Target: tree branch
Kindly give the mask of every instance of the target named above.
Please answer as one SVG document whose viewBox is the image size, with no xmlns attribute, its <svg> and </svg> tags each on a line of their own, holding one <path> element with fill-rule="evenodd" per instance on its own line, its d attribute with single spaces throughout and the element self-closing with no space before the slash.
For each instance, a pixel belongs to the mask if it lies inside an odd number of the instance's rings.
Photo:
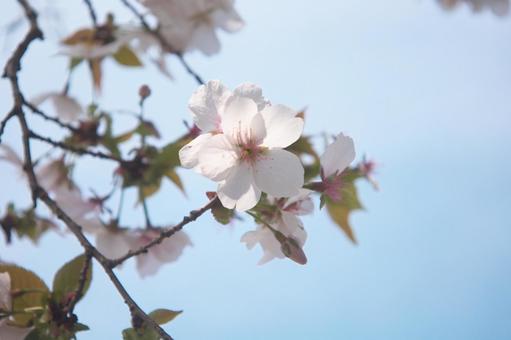
<svg viewBox="0 0 511 340">
<path fill-rule="evenodd" d="M 72 125 L 65 123 L 58 119 L 59 118 L 52 117 L 48 115 L 29 102 L 25 100 L 24 101 L 24 105 L 28 107 L 33 113 L 39 116 L 48 121 L 50 121 L 56 124 L 61 127 L 69 130 L 73 132 L 77 132 L 78 130 L 77 128 L 72 126 Z"/>
<path fill-rule="evenodd" d="M 84 0 L 84 2 L 88 9 L 90 17 L 94 27 L 97 28 L 98 26 L 97 20 L 97 16 L 94 8 L 91 2 L 91 0 Z"/>
<path fill-rule="evenodd" d="M 127 260 L 135 256 L 145 253 L 147 253 L 149 249 L 156 245 L 161 243 L 165 239 L 170 237 L 183 228 L 183 227 L 192 222 L 209 210 L 217 203 L 219 197 L 213 197 L 206 205 L 199 209 L 191 211 L 187 216 L 183 217 L 182 221 L 176 225 L 169 229 L 164 230 L 160 232 L 160 235 L 145 245 L 136 250 L 131 250 L 125 255 L 117 259 L 109 261 L 112 268 L 113 268 L 121 264 Z"/>
<path fill-rule="evenodd" d="M 95 151 L 69 145 L 62 142 L 53 140 L 49 137 L 45 137 L 40 135 L 36 133 L 29 129 L 29 137 L 46 143 L 59 148 L 81 155 L 87 155 L 98 158 L 114 161 L 121 163 L 123 162 L 123 160 L 115 156 L 104 153 L 99 151 Z"/>
<path fill-rule="evenodd" d="M 80 277 L 78 282 L 78 286 L 75 292 L 74 298 L 73 298 L 68 307 L 68 312 L 69 314 L 73 314 L 74 309 L 78 301 L 82 298 L 86 280 L 87 280 L 87 273 L 89 269 L 91 263 L 92 255 L 89 251 L 85 251 L 85 259 L 83 267 L 80 273 Z"/>
<path fill-rule="evenodd" d="M 22 130 L 24 155 L 24 169 L 28 177 L 34 203 L 39 199 L 44 202 L 51 211 L 61 220 L 65 223 L 78 240 L 87 253 L 98 261 L 128 306 L 133 317 L 141 318 L 145 323 L 156 331 L 164 339 L 169 340 L 173 339 L 156 322 L 145 313 L 131 297 L 119 280 L 113 271 L 110 265 L 110 261 L 99 252 L 88 240 L 82 232 L 82 227 L 69 217 L 38 183 L 34 171 L 31 153 L 30 142 L 30 131 L 23 110 L 23 96 L 19 86 L 17 74 L 20 69 L 21 60 L 26 52 L 28 47 L 34 40 L 43 38 L 42 33 L 37 24 L 37 14 L 28 3 L 26 0 L 18 0 L 18 3 L 21 5 L 30 24 L 30 29 L 24 38 L 15 50 L 5 66 L 4 76 L 10 80 L 14 101 L 14 105 L 12 111 L 18 118 Z"/>
<path fill-rule="evenodd" d="M 186 61 L 183 56 L 181 52 L 176 50 L 172 46 L 160 33 L 157 29 L 153 29 L 148 23 L 145 19 L 143 15 L 127 0 L 120 0 L 139 20 L 143 27 L 157 39 L 165 50 L 176 55 L 178 59 L 185 69 L 196 81 L 199 85 L 203 85 L 204 81 L 200 75 L 192 69 L 190 65 Z"/>
<path fill-rule="evenodd" d="M 0 124 L 0 142 L 1 144 L 1 139 L 8 121 L 12 118 L 16 116 L 16 112 L 11 110 L 2 120 Z"/>
</svg>

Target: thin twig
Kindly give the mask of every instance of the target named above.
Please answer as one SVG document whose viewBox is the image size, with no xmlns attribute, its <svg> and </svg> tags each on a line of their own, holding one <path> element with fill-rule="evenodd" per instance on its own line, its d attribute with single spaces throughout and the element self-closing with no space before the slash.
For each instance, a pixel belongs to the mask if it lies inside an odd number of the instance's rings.
<svg viewBox="0 0 511 340">
<path fill-rule="evenodd" d="M 53 140 L 49 137 L 45 137 L 40 135 L 36 133 L 29 129 L 29 137 L 46 143 L 59 148 L 81 155 L 87 155 L 98 158 L 114 161 L 121 163 L 123 160 L 115 156 L 104 153 L 99 151 L 95 151 L 70 145 L 62 142 Z"/>
<path fill-rule="evenodd" d="M 192 69 L 190 65 L 186 61 L 183 56 L 181 52 L 176 50 L 160 33 L 158 30 L 152 28 L 145 19 L 142 13 L 141 13 L 127 0 L 120 0 L 139 20 L 143 27 L 157 39 L 165 50 L 169 52 L 177 55 L 178 59 L 185 69 L 196 81 L 199 85 L 203 85 L 204 81 L 200 75 Z"/>
<path fill-rule="evenodd" d="M 97 16 L 94 8 L 91 2 L 91 0 L 84 0 L 84 2 L 88 9 L 90 17 L 94 27 L 98 27 L 97 18 Z"/>
<path fill-rule="evenodd" d="M 56 117 L 52 117 L 48 115 L 29 102 L 25 100 L 24 101 L 24 105 L 28 107 L 33 113 L 39 116 L 48 121 L 50 121 L 56 124 L 61 127 L 69 130 L 73 132 L 77 132 L 78 130 L 77 128 L 72 126 L 69 124 L 63 122 L 57 118 Z"/>
<path fill-rule="evenodd" d="M 16 116 L 16 112 L 11 110 L 2 120 L 0 124 L 0 142 L 1 144 L 1 139 L 8 121 L 12 118 Z"/>
<path fill-rule="evenodd" d="M 31 153 L 30 140 L 30 131 L 23 110 L 23 95 L 19 86 L 17 74 L 20 69 L 21 60 L 26 52 L 28 47 L 34 40 L 43 38 L 42 33 L 37 24 L 37 14 L 26 0 L 18 0 L 30 24 L 30 29 L 13 53 L 9 59 L 5 67 L 4 76 L 10 80 L 14 101 L 14 105 L 12 110 L 17 116 L 22 130 L 22 134 L 24 154 L 24 169 L 27 174 L 34 202 L 38 199 L 44 202 L 51 211 L 61 220 L 67 225 L 70 230 L 76 237 L 86 252 L 87 252 L 98 261 L 128 306 L 133 318 L 139 318 L 150 327 L 154 329 L 163 339 L 172 340 L 172 337 L 165 332 L 154 320 L 145 313 L 131 297 L 119 280 L 111 268 L 110 261 L 97 250 L 88 240 L 82 232 L 82 227 L 69 217 L 38 183 L 34 170 Z"/>
<path fill-rule="evenodd" d="M 130 258 L 145 253 L 147 253 L 150 248 L 161 243 L 165 239 L 170 237 L 180 230 L 185 226 L 191 222 L 195 220 L 209 210 L 218 202 L 218 198 L 214 196 L 206 205 L 199 209 L 191 211 L 187 216 L 183 217 L 182 221 L 176 225 L 168 229 L 161 231 L 159 236 L 154 239 L 145 245 L 136 250 L 131 250 L 125 255 L 117 259 L 110 261 L 112 268 L 117 266 L 121 264 Z"/>
<path fill-rule="evenodd" d="M 85 251 L 85 258 L 83 266 L 80 275 L 78 283 L 78 286 L 75 292 L 74 298 L 73 298 L 68 307 L 68 312 L 69 314 L 73 314 L 74 309 L 78 301 L 83 297 L 83 293 L 87 279 L 87 274 L 89 270 L 91 263 L 92 255 L 89 251 Z"/>
</svg>

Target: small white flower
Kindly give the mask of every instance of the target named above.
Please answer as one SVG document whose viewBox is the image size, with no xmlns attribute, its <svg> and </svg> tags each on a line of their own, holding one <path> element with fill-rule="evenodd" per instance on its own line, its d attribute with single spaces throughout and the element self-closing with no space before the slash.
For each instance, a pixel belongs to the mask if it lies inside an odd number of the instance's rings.
<svg viewBox="0 0 511 340">
<path fill-rule="evenodd" d="M 187 234 L 183 231 L 179 231 L 170 237 L 165 239 L 160 243 L 150 248 L 146 254 L 142 254 L 136 257 L 137 269 L 141 277 L 144 277 L 156 274 L 161 266 L 166 263 L 175 262 L 181 255 L 185 247 L 193 245 Z M 147 230 L 136 233 L 131 244 L 131 249 L 135 250 L 140 248 L 159 236 L 160 234 L 158 230 Z"/>
<path fill-rule="evenodd" d="M 509 12 L 509 0 L 437 0 L 444 9 L 450 10 L 462 3 L 466 4 L 471 8 L 473 12 L 479 12 L 485 9 L 490 9 L 495 15 L 500 16 L 506 16 Z"/>
<path fill-rule="evenodd" d="M 321 155 L 320 160 L 322 175 L 322 177 L 327 178 L 331 176 L 336 176 L 347 168 L 355 158 L 355 153 L 354 144 L 352 138 L 340 133 L 332 143 L 327 146 L 325 152 Z"/>
<path fill-rule="evenodd" d="M 269 216 L 267 222 L 272 228 L 281 233 L 286 237 L 293 239 L 301 249 L 305 243 L 307 236 L 306 232 L 301 221 L 296 215 L 303 215 L 312 213 L 313 209 L 313 204 L 310 195 L 312 191 L 303 188 L 298 195 L 285 199 L 277 199 L 269 196 L 269 203 L 276 205 L 278 209 L 273 216 Z M 264 224 L 259 224 L 256 230 L 247 232 L 242 237 L 240 241 L 246 243 L 247 249 L 252 249 L 255 245 L 259 243 L 263 251 L 263 256 L 258 263 L 259 265 L 264 264 L 275 258 L 283 258 L 287 257 L 283 250 L 283 244 L 278 240 L 273 231 Z"/>
<path fill-rule="evenodd" d="M 139 0 L 143 5 L 147 7 L 158 20 L 162 34 L 177 52 L 183 52 L 198 49 L 208 56 L 217 53 L 220 49 L 220 43 L 216 34 L 216 29 L 218 28 L 231 33 L 239 31 L 245 24 L 237 12 L 234 8 L 234 0 Z"/>
<path fill-rule="evenodd" d="M 38 107 L 46 101 L 50 101 L 52 104 L 57 115 L 60 120 L 67 123 L 75 121 L 82 116 L 84 112 L 80 104 L 75 98 L 71 97 L 66 94 L 58 92 L 48 92 L 39 95 L 29 101 L 35 106 Z"/>
<path fill-rule="evenodd" d="M 55 200 L 64 212 L 87 232 L 92 233 L 96 233 L 103 228 L 103 226 L 99 217 L 100 213 L 100 207 L 97 202 L 83 198 L 80 192 L 77 188 L 71 188 L 62 187 L 55 191 Z"/>
<path fill-rule="evenodd" d="M 298 157 L 292 153 L 282 149 L 297 141 L 303 131 L 303 119 L 296 117 L 297 112 L 283 105 L 267 105 L 266 101 L 261 100 L 260 89 L 254 86 L 243 86 L 224 99 L 225 89 L 216 83 L 214 96 L 208 87 L 199 88 L 198 105 L 190 105 L 196 124 L 207 132 L 214 131 L 207 136 L 200 136 L 180 150 L 180 161 L 186 167 L 192 167 L 201 174 L 219 183 L 218 196 L 223 205 L 230 209 L 235 208 L 240 211 L 248 210 L 256 205 L 262 192 L 278 197 L 289 197 L 298 193 L 304 182 L 304 169 Z"/>
<path fill-rule="evenodd" d="M 24 328 L 16 327 L 8 325 L 7 320 L 8 322 L 9 318 L 2 318 L 0 321 L 0 339 L 5 340 L 23 340 L 33 328 Z M 9 273 L 0 273 L 0 311 L 11 311 L 12 307 L 11 292 L 11 279 Z"/>
<path fill-rule="evenodd" d="M 136 239 L 129 231 L 120 229 L 118 230 L 110 230 L 107 228 L 101 228 L 96 234 L 96 246 L 99 251 L 106 257 L 111 259 L 115 259 L 125 255 L 128 251 L 132 249 L 132 245 Z"/>
<path fill-rule="evenodd" d="M 67 176 L 67 170 L 66 166 L 61 159 L 56 160 L 49 160 L 41 166 L 38 166 L 35 171 L 38 184 L 46 190 L 51 192 L 60 190 L 63 187 L 66 191 L 72 186 Z M 2 144 L 0 147 L 0 160 L 4 160 L 6 161 L 15 167 L 20 171 L 20 175 L 26 178 L 26 174 L 23 170 L 24 163 L 15 151 L 9 145 Z"/>
<path fill-rule="evenodd" d="M 5 311 L 9 311 L 11 308 L 11 284 L 10 275 L 7 273 L 0 273 L 0 310 Z M 6 320 L 4 319 L 0 319 L 0 326 Z"/>
</svg>

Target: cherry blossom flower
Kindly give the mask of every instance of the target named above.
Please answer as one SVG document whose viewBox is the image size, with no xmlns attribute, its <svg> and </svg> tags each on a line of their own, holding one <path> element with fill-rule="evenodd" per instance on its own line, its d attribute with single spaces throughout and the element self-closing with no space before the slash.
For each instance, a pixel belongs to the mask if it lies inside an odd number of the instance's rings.
<svg viewBox="0 0 511 340">
<path fill-rule="evenodd" d="M 302 248 L 306 241 L 307 235 L 302 222 L 297 216 L 313 213 L 313 204 L 310 195 L 312 191 L 303 188 L 298 195 L 287 199 L 277 199 L 269 196 L 268 201 L 276 206 L 277 210 L 270 215 L 264 216 L 265 220 L 274 230 L 270 229 L 267 225 L 259 224 L 256 230 L 247 232 L 242 236 L 241 241 L 245 243 L 248 249 L 252 249 L 255 245 L 259 243 L 263 251 L 263 256 L 258 263 L 260 266 L 275 258 L 283 258 L 290 257 L 298 263 L 305 263 L 306 259 L 303 254 L 292 256 L 294 254 L 285 254 L 283 249 L 287 245 L 275 235 L 275 231 L 279 232 L 288 239 L 292 239 L 299 248 Z"/>
<path fill-rule="evenodd" d="M 63 40 L 60 47 L 59 53 L 65 55 L 76 58 L 81 58 L 90 60 L 102 58 L 116 53 L 122 46 L 127 45 L 136 37 L 133 31 L 134 30 L 115 27 L 111 23 L 98 27 L 99 32 L 87 29 L 77 31 L 71 36 Z"/>
<path fill-rule="evenodd" d="M 67 167 L 61 159 L 56 160 L 50 160 L 42 165 L 37 167 L 35 171 L 39 185 L 49 191 L 55 191 L 62 187 L 71 187 L 72 185 L 67 176 Z M 20 175 L 26 178 L 26 175 L 23 171 L 24 163 L 15 151 L 9 146 L 3 143 L 0 147 L 0 160 L 5 160 L 20 171 Z"/>
<path fill-rule="evenodd" d="M 193 167 L 196 171 L 218 183 L 218 197 L 226 208 L 242 211 L 250 209 L 256 205 L 263 191 L 277 197 L 289 197 L 297 194 L 304 183 L 304 169 L 298 157 L 292 153 L 283 149 L 296 141 L 301 135 L 303 128 L 303 119 L 296 116 L 297 112 L 283 105 L 267 105 L 262 98 L 260 89 L 252 85 L 243 85 L 230 95 L 224 94 L 226 90 L 218 83 L 213 86 L 200 88 L 191 108 L 195 123 L 206 132 L 212 131 L 209 136 L 199 136 L 181 149 L 179 154 L 182 165 L 186 167 Z"/>
<path fill-rule="evenodd" d="M 69 179 L 68 174 L 68 168 L 63 159 L 64 158 L 59 159 L 51 160 L 42 165 L 37 168 L 37 177 L 39 185 L 49 191 L 55 191 L 62 187 L 70 188 L 74 186 Z"/>
<path fill-rule="evenodd" d="M 60 187 L 54 194 L 56 202 L 67 215 L 83 228 L 86 232 L 95 233 L 102 229 L 103 226 L 99 217 L 101 211 L 99 203 L 95 200 L 87 199 L 83 198 L 81 192 L 76 188 L 72 188 Z"/>
<path fill-rule="evenodd" d="M 154 16 L 158 19 L 161 31 L 163 35 L 176 52 L 182 52 L 191 51 L 197 49 L 207 55 L 211 55 L 219 52 L 220 48 L 220 43 L 216 34 L 216 29 L 219 28 L 227 32 L 232 33 L 239 31 L 245 24 L 235 9 L 233 0 L 211 0 L 207 1 L 201 0 L 138 0 L 149 9 Z"/>
<path fill-rule="evenodd" d="M 23 328 L 12 326 L 8 324 L 9 318 L 0 318 L 0 339 L 5 340 L 23 340 L 30 332 L 33 328 Z M 8 312 L 12 310 L 11 289 L 11 281 L 9 273 L 0 273 L 0 311 Z"/>
<path fill-rule="evenodd" d="M 325 194 L 335 201 L 339 201 L 341 198 L 339 189 L 342 185 L 341 173 L 351 164 L 355 158 L 355 153 L 354 144 L 352 138 L 341 133 L 336 137 L 335 141 L 327 146 L 325 152 L 320 156 L 321 172 L 321 177 L 322 181 L 317 189 Z"/>
<path fill-rule="evenodd" d="M 454 8 L 463 3 L 468 5 L 474 12 L 479 12 L 485 9 L 490 9 L 495 15 L 500 16 L 506 16 L 509 12 L 509 0 L 438 0 L 438 1 L 442 7 L 448 10 L 454 9 Z"/>
<path fill-rule="evenodd" d="M 136 256 L 137 269 L 141 277 L 144 277 L 156 274 L 159 268 L 166 263 L 175 262 L 181 255 L 186 247 L 193 245 L 187 234 L 183 231 L 178 231 L 170 237 L 164 239 L 161 243 L 150 248 L 147 253 Z M 131 243 L 131 249 L 135 250 L 145 245 L 161 234 L 157 229 L 149 229 L 133 233 L 134 237 Z"/>
<path fill-rule="evenodd" d="M 30 100 L 31 104 L 37 107 L 41 105 L 47 101 L 51 102 L 56 113 L 59 119 L 67 123 L 75 121 L 82 116 L 84 112 L 81 105 L 79 103 L 75 98 L 71 97 L 64 93 L 58 92 L 48 92 L 41 94 Z"/>
<path fill-rule="evenodd" d="M 231 91 L 217 80 L 212 80 L 200 86 L 192 95 L 189 101 L 188 106 L 195 124 L 203 133 L 196 138 L 180 151 L 180 158 L 182 166 L 188 168 L 194 168 L 197 164 L 197 155 L 202 145 L 206 144 L 210 137 L 218 133 L 222 133 L 221 121 L 224 114 L 227 101 L 234 95 L 252 99 L 257 105 L 259 110 L 263 110 L 270 103 L 262 96 L 262 90 L 254 84 L 248 83 L 242 84 Z"/>
<path fill-rule="evenodd" d="M 106 257 L 111 259 L 115 259 L 120 257 L 124 255 L 133 248 L 132 246 L 135 241 L 135 237 L 128 230 L 124 229 L 113 230 L 105 227 L 101 229 L 96 232 L 96 246 L 99 251 Z"/>
</svg>

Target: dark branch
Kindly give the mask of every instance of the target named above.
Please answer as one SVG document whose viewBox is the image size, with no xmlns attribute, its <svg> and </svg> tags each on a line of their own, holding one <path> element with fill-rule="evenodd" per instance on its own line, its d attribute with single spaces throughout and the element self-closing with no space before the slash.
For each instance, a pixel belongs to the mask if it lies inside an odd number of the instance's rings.
<svg viewBox="0 0 511 340">
<path fill-rule="evenodd" d="M 38 199 L 44 202 L 51 211 L 61 220 L 67 225 L 70 230 L 76 237 L 86 252 L 98 261 L 128 306 L 133 317 L 141 318 L 145 323 L 156 331 L 163 339 L 170 340 L 172 339 L 154 320 L 145 313 L 131 297 L 119 280 L 111 268 L 110 261 L 99 252 L 88 240 L 82 232 L 82 227 L 69 217 L 38 183 L 35 175 L 31 152 L 30 142 L 31 134 L 23 109 L 23 96 L 19 86 L 17 74 L 20 69 L 21 60 L 31 42 L 37 39 L 42 39 L 42 33 L 37 24 L 37 15 L 26 0 L 18 0 L 18 2 L 23 8 L 26 16 L 30 23 L 30 27 L 29 31 L 13 53 L 6 64 L 4 74 L 10 81 L 12 89 L 14 101 L 14 105 L 12 111 L 18 118 L 22 131 L 25 166 L 24 169 L 27 174 L 34 202 Z"/>
<path fill-rule="evenodd" d="M 196 81 L 200 85 L 204 84 L 204 81 L 200 75 L 192 69 L 190 65 L 186 61 L 180 51 L 177 51 L 161 34 L 158 30 L 152 28 L 145 19 L 143 15 L 127 0 L 120 0 L 139 20 L 143 27 L 156 38 L 164 49 L 170 53 L 174 53 L 178 58 L 180 62 L 186 70 Z"/>
<path fill-rule="evenodd" d="M 95 151 L 66 144 L 62 142 L 53 140 L 49 137 L 45 137 L 38 134 L 30 130 L 29 131 L 29 137 L 46 143 L 59 148 L 81 155 L 87 155 L 98 158 L 114 161 L 121 163 L 123 160 L 117 157 L 99 151 Z"/>
<path fill-rule="evenodd" d="M 97 16 L 94 8 L 91 2 L 91 0 L 84 0 L 84 2 L 88 9 L 90 17 L 94 27 L 98 27 L 97 18 Z"/>
<path fill-rule="evenodd" d="M 1 144 L 1 139 L 8 121 L 12 118 L 16 116 L 16 112 L 12 110 L 7 114 L 1 122 L 0 125 L 0 142 Z"/>
<path fill-rule="evenodd" d="M 25 100 L 24 101 L 24 105 L 28 107 L 33 113 L 39 116 L 48 121 L 50 121 L 56 124 L 61 127 L 69 130 L 73 132 L 77 132 L 79 130 L 76 128 L 69 124 L 63 122 L 57 118 L 53 117 L 50 116 L 45 113 L 29 102 Z"/>
<path fill-rule="evenodd" d="M 121 264 L 130 258 L 147 252 L 151 248 L 156 245 L 161 243 L 165 239 L 170 237 L 183 228 L 183 227 L 192 222 L 209 210 L 217 203 L 218 198 L 214 196 L 206 205 L 199 209 L 191 211 L 187 216 L 183 217 L 182 221 L 178 224 L 169 229 L 161 231 L 159 236 L 151 241 L 145 245 L 134 251 L 130 250 L 127 254 L 117 259 L 110 261 L 111 267 L 115 267 Z"/>
<path fill-rule="evenodd" d="M 68 312 L 69 314 L 73 314 L 74 309 L 78 301 L 82 298 L 86 280 L 87 280 L 87 274 L 89 270 L 91 262 L 92 256 L 91 252 L 85 251 L 85 259 L 83 267 L 80 273 L 80 277 L 78 282 L 78 286 L 75 292 L 74 298 L 73 298 L 68 307 Z"/>
</svg>

